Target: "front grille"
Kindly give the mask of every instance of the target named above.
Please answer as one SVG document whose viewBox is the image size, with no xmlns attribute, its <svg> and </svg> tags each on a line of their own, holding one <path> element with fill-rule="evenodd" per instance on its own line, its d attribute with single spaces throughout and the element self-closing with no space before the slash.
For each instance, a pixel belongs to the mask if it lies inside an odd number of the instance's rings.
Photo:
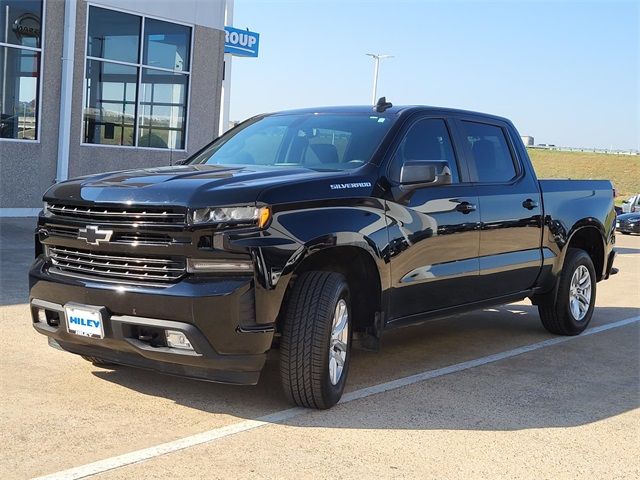
<svg viewBox="0 0 640 480">
<path fill-rule="evenodd" d="M 175 238 L 169 235 L 158 233 L 132 231 L 130 232 L 115 232 L 111 238 L 110 242 L 113 243 L 139 245 L 158 245 L 165 246 L 174 243 L 184 243 L 189 241 L 181 238 Z M 79 230 L 82 227 L 52 224 L 45 224 L 41 230 L 49 236 L 71 238 L 78 238 Z"/>
<path fill-rule="evenodd" d="M 50 245 L 47 249 L 52 265 L 50 271 L 67 275 L 128 283 L 159 283 L 164 284 L 174 282 L 184 275 L 186 270 L 184 258 L 178 259 L 158 257 L 145 257 L 97 252 Z"/>
<path fill-rule="evenodd" d="M 47 205 L 47 213 L 58 218 L 64 219 L 81 220 L 88 223 L 111 223 L 123 225 L 140 225 L 144 226 L 151 225 L 183 225 L 186 220 L 186 213 L 178 211 L 168 207 L 150 206 L 79 206 L 54 203 Z"/>
<path fill-rule="evenodd" d="M 72 238 L 77 238 L 79 231 L 79 227 L 72 227 L 64 226 L 54 225 L 52 226 L 48 226 L 46 230 L 49 235 L 55 235 L 53 236 Z"/>
<path fill-rule="evenodd" d="M 135 232 L 131 234 L 114 234 L 114 242 L 141 245 L 165 245 L 174 242 L 171 236 L 161 235 L 139 232 Z"/>
</svg>

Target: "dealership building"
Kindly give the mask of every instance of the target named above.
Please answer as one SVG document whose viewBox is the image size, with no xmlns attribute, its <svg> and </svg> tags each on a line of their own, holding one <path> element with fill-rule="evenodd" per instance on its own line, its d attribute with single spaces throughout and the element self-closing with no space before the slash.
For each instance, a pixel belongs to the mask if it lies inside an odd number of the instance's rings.
<svg viewBox="0 0 640 480">
<path fill-rule="evenodd" d="M 0 216 L 34 215 L 40 210 L 42 193 L 56 181 L 103 171 L 169 165 L 195 152 L 218 135 L 225 78 L 224 26 L 229 20 L 231 2 L 220 0 L 0 0 Z"/>
</svg>

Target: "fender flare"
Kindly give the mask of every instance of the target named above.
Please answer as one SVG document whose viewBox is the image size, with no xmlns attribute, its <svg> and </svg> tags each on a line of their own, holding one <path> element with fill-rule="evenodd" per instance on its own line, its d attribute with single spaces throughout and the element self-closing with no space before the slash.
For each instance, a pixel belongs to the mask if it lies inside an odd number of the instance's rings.
<svg viewBox="0 0 640 480">
<path fill-rule="evenodd" d="M 595 229 L 599 232 L 603 253 L 603 261 L 606 265 L 606 251 L 605 247 L 606 243 L 605 230 L 603 225 L 595 219 L 590 217 L 582 219 L 575 223 L 569 231 L 557 257 L 556 264 L 556 268 L 553 274 L 555 277 L 552 290 L 541 294 L 537 294 L 532 297 L 532 302 L 534 305 L 555 303 L 558 293 L 559 278 L 564 267 L 567 252 L 568 248 L 572 241 L 579 232 L 587 229 Z"/>
<path fill-rule="evenodd" d="M 370 258 L 377 266 L 380 284 L 385 285 L 380 266 L 384 261 L 373 240 L 354 232 L 338 232 L 316 237 L 304 243 L 289 260 L 286 265 L 283 274 L 291 273 L 295 273 L 303 263 L 311 258 L 316 254 L 333 248 L 352 247 L 360 249 L 366 252 Z"/>
<path fill-rule="evenodd" d="M 600 222 L 593 218 L 585 218 L 575 223 L 568 233 L 566 241 L 558 257 L 558 262 L 561 270 L 563 268 L 568 248 L 572 241 L 578 233 L 586 229 L 596 229 L 600 235 L 601 244 L 603 248 L 603 255 L 606 256 L 605 246 L 606 244 L 606 236 L 604 227 Z M 606 264 L 606 258 L 603 257 L 602 261 Z"/>
</svg>

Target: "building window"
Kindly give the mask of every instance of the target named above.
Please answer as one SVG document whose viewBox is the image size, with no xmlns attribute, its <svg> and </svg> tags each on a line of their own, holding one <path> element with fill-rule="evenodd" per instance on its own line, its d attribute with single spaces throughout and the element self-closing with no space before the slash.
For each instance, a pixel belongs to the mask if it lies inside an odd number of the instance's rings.
<svg viewBox="0 0 640 480">
<path fill-rule="evenodd" d="M 43 7 L 43 0 L 0 0 L 0 139 L 37 140 L 39 109 L 39 97 L 41 54 L 41 22 Z"/>
<path fill-rule="evenodd" d="M 84 112 L 85 136 L 85 142 L 109 145 L 122 145 L 131 146 L 135 145 L 135 119 L 138 75 L 136 67 L 88 59 L 86 67 L 87 84 L 86 99 L 86 104 Z"/>
<path fill-rule="evenodd" d="M 102 8 L 90 6 L 87 39 L 84 109 L 83 118 L 83 143 L 96 144 L 184 150 L 186 143 L 187 104 L 190 69 L 191 27 Z"/>
</svg>

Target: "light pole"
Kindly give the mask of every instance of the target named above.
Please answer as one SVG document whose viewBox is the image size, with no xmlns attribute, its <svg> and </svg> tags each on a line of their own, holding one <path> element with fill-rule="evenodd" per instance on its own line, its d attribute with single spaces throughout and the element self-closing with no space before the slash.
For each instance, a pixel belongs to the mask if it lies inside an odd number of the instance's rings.
<svg viewBox="0 0 640 480">
<path fill-rule="evenodd" d="M 375 105 L 377 101 L 377 85 L 379 70 L 379 64 L 382 59 L 393 58 L 393 55 L 367 53 L 366 56 L 371 56 L 374 60 L 374 75 L 373 80 L 372 101 L 372 105 Z"/>
</svg>

